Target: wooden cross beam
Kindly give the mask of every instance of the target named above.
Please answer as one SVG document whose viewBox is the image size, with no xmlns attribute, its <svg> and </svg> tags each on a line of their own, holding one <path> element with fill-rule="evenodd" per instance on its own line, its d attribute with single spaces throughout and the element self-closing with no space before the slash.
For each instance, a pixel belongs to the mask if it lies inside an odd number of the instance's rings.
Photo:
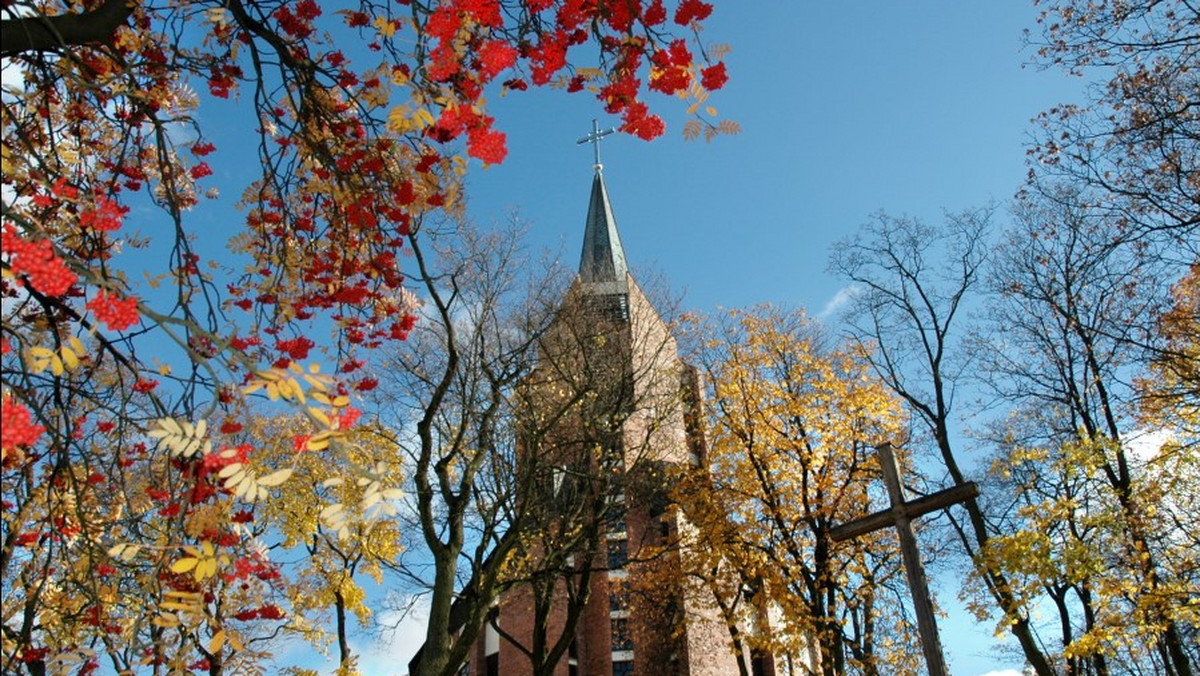
<svg viewBox="0 0 1200 676">
<path fill-rule="evenodd" d="M 600 130 L 596 119 L 593 119 L 593 128 L 592 132 L 578 140 L 576 144 L 592 143 L 594 150 L 595 167 L 598 172 L 603 168 L 600 161 L 599 146 L 599 142 L 603 137 L 618 131 L 617 127 L 604 130 Z"/>
<path fill-rule="evenodd" d="M 979 493 L 976 484 L 968 482 L 910 501 L 906 500 L 904 488 L 900 480 L 899 469 L 890 443 L 883 443 L 877 450 L 891 504 L 890 508 L 833 528 L 829 533 L 834 541 L 844 541 L 893 524 L 899 534 L 903 563 L 914 603 L 918 624 L 918 631 L 926 663 L 931 676 L 950 676 L 942 651 L 928 586 L 911 522 L 917 517 L 976 497 Z"/>
</svg>

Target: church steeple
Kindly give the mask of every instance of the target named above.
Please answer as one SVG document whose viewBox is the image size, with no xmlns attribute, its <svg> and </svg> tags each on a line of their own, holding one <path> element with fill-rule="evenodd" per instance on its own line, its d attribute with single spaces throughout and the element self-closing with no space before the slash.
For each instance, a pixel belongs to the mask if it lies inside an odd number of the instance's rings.
<svg viewBox="0 0 1200 676">
<path fill-rule="evenodd" d="M 578 144 L 589 143 L 593 145 L 595 170 L 588 210 L 579 271 L 579 278 L 586 293 L 595 296 L 612 296 L 627 297 L 629 290 L 625 257 L 603 179 L 603 166 L 600 161 L 599 144 L 603 137 L 616 132 L 616 128 L 600 130 L 597 120 L 593 119 L 592 132 L 578 140 Z M 620 301 L 622 308 L 627 304 Z"/>
<path fill-rule="evenodd" d="M 595 295 L 628 294 L 627 266 L 616 223 L 608 197 L 601 170 L 597 168 L 593 181 L 585 228 L 579 275 L 586 291 Z"/>
</svg>

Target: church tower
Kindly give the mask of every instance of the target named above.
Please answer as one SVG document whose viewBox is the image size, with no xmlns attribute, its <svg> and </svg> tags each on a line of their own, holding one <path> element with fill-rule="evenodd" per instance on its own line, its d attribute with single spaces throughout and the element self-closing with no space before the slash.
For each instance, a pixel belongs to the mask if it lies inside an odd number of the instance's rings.
<svg viewBox="0 0 1200 676">
<path fill-rule="evenodd" d="M 540 345 L 537 370 L 526 387 L 531 403 L 525 414 L 530 421 L 546 418 L 538 408 L 554 410 L 551 423 L 529 423 L 522 451 L 545 468 L 536 496 L 551 509 L 541 527 L 549 534 L 585 533 L 574 541 L 563 574 L 548 586 L 531 575 L 531 583 L 515 585 L 499 599 L 491 625 L 482 630 L 468 672 L 478 676 L 515 676 L 533 673 L 528 650 L 566 638 L 570 646 L 542 672 L 556 676 L 718 676 L 737 673 L 737 663 L 729 648 L 729 632 L 715 608 L 706 607 L 701 595 L 688 593 L 675 543 L 686 522 L 668 500 L 670 478 L 685 467 L 702 465 L 705 453 L 700 424 L 700 387 L 696 370 L 681 359 L 670 328 L 630 274 L 599 161 L 592 180 L 578 275 L 556 319 Z M 554 559 L 557 540 L 547 537 L 537 558 Z"/>
</svg>

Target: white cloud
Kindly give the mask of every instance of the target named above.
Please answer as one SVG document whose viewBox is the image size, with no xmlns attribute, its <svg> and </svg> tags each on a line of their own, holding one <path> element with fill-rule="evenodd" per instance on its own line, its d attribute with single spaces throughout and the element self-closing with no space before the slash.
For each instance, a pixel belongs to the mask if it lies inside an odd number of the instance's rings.
<svg viewBox="0 0 1200 676">
<path fill-rule="evenodd" d="M 373 676 L 402 676 L 408 673 L 408 664 L 424 641 L 428 614 L 428 606 L 424 598 L 418 600 L 412 609 L 402 616 L 398 613 L 384 612 L 378 618 L 378 624 L 389 628 L 373 641 L 364 645 L 352 645 L 353 650 L 359 655 L 358 666 L 361 673 Z"/>
<path fill-rule="evenodd" d="M 852 284 L 838 290 L 826 303 L 816 317 L 823 320 L 828 319 L 840 311 L 854 299 L 861 291 L 861 287 L 856 284 Z"/>
<path fill-rule="evenodd" d="M 1155 457 L 1160 453 L 1162 446 L 1173 439 L 1173 435 L 1170 430 L 1162 429 L 1154 430 L 1138 430 L 1127 436 L 1125 445 L 1127 450 L 1140 460 L 1147 461 Z"/>
<path fill-rule="evenodd" d="M 428 605 L 423 597 L 417 599 L 409 613 L 405 614 L 393 611 L 380 611 L 375 619 L 378 626 L 382 628 L 378 633 L 368 630 L 355 631 L 349 641 L 352 654 L 357 656 L 357 665 L 360 673 L 370 676 L 407 676 L 409 662 L 423 642 L 428 614 Z M 281 646 L 275 660 L 276 664 L 292 666 L 315 670 L 319 674 L 328 675 L 336 671 L 337 659 L 336 637 L 330 636 L 331 642 L 320 650 L 302 640 L 291 640 Z M 333 631 L 333 626 L 325 628 Z"/>
</svg>

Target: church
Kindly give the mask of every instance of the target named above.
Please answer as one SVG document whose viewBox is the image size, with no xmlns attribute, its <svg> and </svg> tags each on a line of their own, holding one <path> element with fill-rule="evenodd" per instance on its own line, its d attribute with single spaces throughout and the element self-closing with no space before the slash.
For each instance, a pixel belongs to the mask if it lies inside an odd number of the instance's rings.
<svg viewBox="0 0 1200 676">
<path fill-rule="evenodd" d="M 460 674 L 474 676 L 722 676 L 739 673 L 739 661 L 755 676 L 776 676 L 774 659 L 760 654 L 736 656 L 731 648 L 730 628 L 711 598 L 685 577 L 679 535 L 690 526 L 668 497 L 671 477 L 688 467 L 706 466 L 700 373 L 682 359 L 671 329 L 629 272 L 597 152 L 586 219 L 578 275 L 539 346 L 537 368 L 518 394 L 526 403 L 518 427 L 518 447 L 543 473 L 525 500 L 538 502 L 546 539 L 532 546 L 531 558 L 545 565 L 516 580 L 497 600 Z M 538 410 L 560 411 L 548 423 Z M 571 533 L 570 545 L 556 535 Z"/>
</svg>

